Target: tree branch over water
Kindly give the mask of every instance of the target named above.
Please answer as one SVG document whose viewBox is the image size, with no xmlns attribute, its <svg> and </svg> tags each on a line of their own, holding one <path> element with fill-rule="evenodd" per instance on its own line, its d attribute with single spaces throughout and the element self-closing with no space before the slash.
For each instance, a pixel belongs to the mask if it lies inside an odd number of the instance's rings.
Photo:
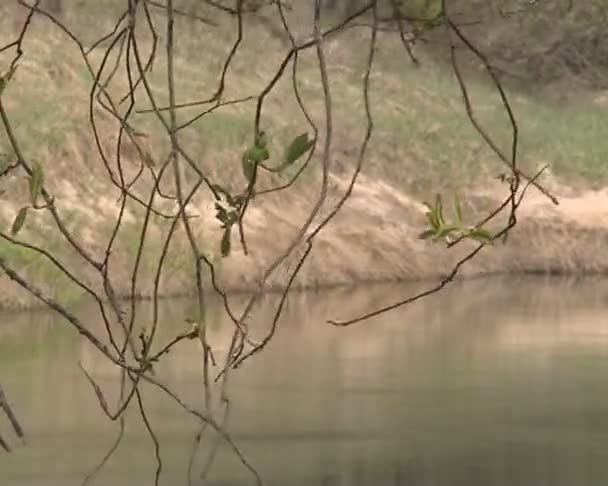
<svg viewBox="0 0 608 486">
<path fill-rule="evenodd" d="M 288 296 L 323 233 L 328 231 L 353 194 L 365 168 L 376 129 L 375 101 L 383 95 L 375 87 L 380 35 L 397 37 L 404 62 L 413 69 L 425 61 L 414 45 L 432 30 L 444 29 L 449 41 L 451 67 L 470 123 L 507 171 L 508 196 L 474 227 L 445 224 L 440 198 L 429 209 L 427 237 L 445 243 L 448 249 L 474 239 L 478 244 L 448 272 L 439 284 L 426 291 L 354 319 L 329 321 L 335 326 L 348 326 L 434 294 L 453 281 L 462 267 L 493 242 L 506 237 L 517 222 L 517 211 L 529 186 L 536 188 L 557 205 L 557 200 L 538 182 L 541 172 L 530 176 L 518 165 L 519 129 L 505 90 L 485 56 L 466 35 L 445 0 L 432 17 L 413 17 L 401 11 L 403 2 L 391 1 L 388 15 L 383 1 L 368 1 L 339 19 L 328 15 L 320 0 L 315 0 L 313 8 L 276 1 L 203 2 L 191 11 L 174 1 L 125 0 L 100 8 L 102 35 L 86 41 L 86 26 L 70 25 L 69 18 L 45 10 L 38 1 L 17 0 L 26 17 L 15 39 L 0 48 L 0 53 L 13 53 L 0 82 L 0 120 L 12 158 L 0 172 L 0 181 L 16 211 L 10 231 L 0 232 L 0 239 L 10 247 L 34 254 L 96 304 L 96 317 L 104 324 L 99 333 L 63 301 L 47 292 L 40 281 L 8 257 L 0 256 L 0 269 L 26 293 L 60 315 L 121 374 L 117 403 L 108 403 L 107 392 L 82 365 L 83 374 L 109 421 L 118 422 L 118 434 L 108 451 L 83 482 L 90 482 L 116 452 L 124 434 L 127 409 L 134 406 L 144 424 L 156 459 L 155 484 L 159 484 L 163 467 L 162 444 L 156 433 L 143 391 L 146 386 L 161 392 L 180 409 L 198 420 L 188 472 L 189 479 L 204 438 L 213 435 L 200 476 L 206 477 L 221 444 L 227 445 L 258 485 L 263 483 L 260 475 L 234 442 L 228 429 L 230 406 L 228 383 L 233 370 L 266 348 L 277 332 Z M 63 181 L 56 166 L 38 161 L 16 123 L 19 111 L 11 97 L 20 84 L 20 67 L 28 57 L 28 41 L 41 34 L 37 28 L 62 38 L 73 50 L 52 54 L 66 57 L 67 85 L 79 76 L 87 77 L 87 90 L 79 106 L 86 107 L 89 134 L 94 153 L 86 156 L 91 175 L 80 198 L 116 195 L 116 209 L 109 224 L 92 238 L 71 223 L 69 207 L 60 204 L 59 190 Z M 305 190 L 310 204 L 303 220 L 288 221 L 295 229 L 284 246 L 266 261 L 244 306 L 239 313 L 217 275 L 219 265 L 239 250 L 250 259 L 259 247 L 246 225 L 269 198 Z M 343 191 L 332 191 L 338 128 L 336 93 L 340 89 L 328 57 L 333 44 L 354 29 L 364 32 L 365 61 L 357 85 L 357 105 L 365 119 Z M 496 136 L 478 120 L 458 54 L 464 48 L 482 63 L 500 99 L 511 126 L 511 151 L 504 155 Z M 176 251 L 184 257 L 188 291 L 196 297 L 195 315 L 188 316 L 189 330 L 171 329 L 172 337 L 160 343 L 160 302 Z M 201 367 L 201 404 L 190 405 L 154 373 L 156 367 L 186 341 L 197 342 Z M 249 117 L 247 147 L 230 139 L 232 162 L 210 169 L 208 162 L 220 157 L 222 150 L 209 154 L 195 145 L 195 137 L 210 143 L 222 134 L 206 123 L 214 115 L 239 109 Z M 287 43 L 286 51 L 273 52 L 278 64 L 270 74 L 264 59 L 249 60 L 243 75 L 242 51 L 260 40 L 254 37 L 258 15 L 268 15 Z M 295 138 L 274 125 L 268 110 L 281 85 L 287 85 L 297 112 L 289 115 L 289 122 L 303 120 Z M 284 271 L 281 295 L 263 336 L 255 340 L 249 324 L 257 304 Z M 215 293 L 232 325 L 228 350 L 217 350 L 209 338 L 209 302 Z M 218 63 L 218 53 L 187 30 L 194 27 L 232 33 Z M 316 95 L 311 96 L 302 79 L 303 66 L 313 63 L 318 81 Z M 0 404 L 19 438 L 24 435 L 0 387 Z M 507 223 L 490 234 L 484 226 L 506 214 Z M 117 258 L 124 237 L 131 251 L 127 264 Z M 202 212 L 208 202 L 216 209 L 214 227 Z M 146 293 L 149 316 L 139 311 L 138 301 Z M 249 78 L 264 78 L 263 88 L 253 91 Z M 235 94 L 228 89 L 240 75 L 244 86 Z M 219 73 L 209 76 L 207 63 L 219 65 Z M 37 225 L 54 235 L 41 238 L 35 231 Z M 186 91 L 185 72 L 196 88 Z M 307 27 L 304 34 L 294 25 L 302 20 Z M 52 163 L 68 166 L 77 161 L 61 160 Z M 50 248 L 50 240 L 60 241 L 60 247 Z M 126 158 L 124 146 L 131 147 L 132 154 Z M 0 436 L 0 446 L 8 449 L 8 443 Z M 285 146 L 284 154 L 278 154 L 277 144 Z M 145 259 L 154 248 L 154 258 Z"/>
</svg>

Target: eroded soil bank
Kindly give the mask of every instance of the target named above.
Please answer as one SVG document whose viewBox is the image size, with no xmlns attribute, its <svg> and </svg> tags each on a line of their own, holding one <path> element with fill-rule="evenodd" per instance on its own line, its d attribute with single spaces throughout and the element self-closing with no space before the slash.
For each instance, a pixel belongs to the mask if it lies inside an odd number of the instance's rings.
<svg viewBox="0 0 608 486">
<path fill-rule="evenodd" d="M 315 239 L 312 252 L 294 283 L 295 288 L 305 288 L 438 278 L 449 273 L 457 261 L 473 248 L 470 242 L 448 249 L 442 244 L 420 240 L 418 236 L 425 226 L 425 205 L 386 182 L 362 176 L 351 197 L 338 215 Z M 546 183 L 550 190 L 560 199 L 557 207 L 540 192 L 531 189 L 519 211 L 519 222 L 506 243 L 498 242 L 488 247 L 462 268 L 460 276 L 467 277 L 501 273 L 542 273 L 580 275 L 608 273 L 608 255 L 604 243 L 608 238 L 608 189 L 576 191 L 554 183 Z M 226 290 L 246 291 L 254 288 L 266 267 L 287 247 L 304 222 L 315 197 L 297 197 L 294 192 L 288 200 L 272 199 L 253 204 L 246 219 L 245 232 L 250 253 L 246 256 L 240 247 L 236 230 L 233 236 L 233 250 L 228 258 L 219 257 L 221 232 L 210 203 L 199 205 L 202 233 L 198 235 L 214 261 L 218 283 Z M 161 287 L 161 296 L 180 295 L 192 293 L 191 263 L 184 238 L 179 238 L 172 249 Z M 33 260 L 21 270 L 48 294 L 59 299 L 76 300 L 83 294 L 70 283 L 45 267 Z M 126 295 L 130 291 L 134 249 L 122 248 L 114 257 L 111 269 L 117 293 Z M 473 221 L 499 202 L 498 196 L 506 195 L 506 189 L 497 183 L 468 197 L 469 218 Z M 0 278 L 3 308 L 22 308 L 35 305 L 35 301 L 5 276 Z M 138 296 L 144 298 L 152 296 L 157 249 L 152 245 L 139 274 Z M 303 250 L 299 248 L 269 279 L 269 285 L 275 289 L 283 287 Z M 67 267 L 79 270 L 89 285 L 101 289 L 99 279 L 93 272 L 86 272 L 73 254 L 67 261 Z M 94 229 L 90 228 L 82 236 L 91 252 L 101 251 L 101 245 L 92 237 Z M 346 181 L 334 176 L 332 185 L 336 198 L 345 187 Z"/>
</svg>

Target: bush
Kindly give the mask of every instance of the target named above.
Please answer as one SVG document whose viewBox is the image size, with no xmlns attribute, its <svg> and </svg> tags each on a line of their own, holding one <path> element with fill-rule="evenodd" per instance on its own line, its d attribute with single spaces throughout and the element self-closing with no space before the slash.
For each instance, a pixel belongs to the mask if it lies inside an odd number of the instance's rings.
<svg viewBox="0 0 608 486">
<path fill-rule="evenodd" d="M 608 88 L 608 31 L 605 27 L 608 19 L 608 5 L 602 0 L 590 0 L 578 2 L 571 0 L 448 0 L 446 4 L 451 18 L 462 27 L 463 31 L 484 53 L 500 73 L 513 81 L 518 81 L 527 86 L 532 82 L 542 85 L 566 79 L 573 81 L 582 88 L 601 89 Z M 440 10 L 441 2 L 437 0 L 386 0 L 381 3 L 381 11 L 390 17 L 396 4 L 404 17 L 431 18 Z M 444 60 L 449 56 L 444 28 L 440 26 L 427 31 L 420 42 L 429 53 Z M 325 5 L 330 12 L 345 16 L 366 4 L 364 0 L 326 0 Z M 407 22 L 410 29 L 420 28 L 421 22 Z"/>
</svg>

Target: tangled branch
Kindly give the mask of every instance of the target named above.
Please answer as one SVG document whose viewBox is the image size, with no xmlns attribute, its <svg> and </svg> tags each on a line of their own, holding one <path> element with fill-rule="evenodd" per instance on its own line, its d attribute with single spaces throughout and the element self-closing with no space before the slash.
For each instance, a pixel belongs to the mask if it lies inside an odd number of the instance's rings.
<svg viewBox="0 0 608 486">
<path fill-rule="evenodd" d="M 124 433 L 125 411 L 135 405 L 147 430 L 156 458 L 155 485 L 163 468 L 161 448 L 142 393 L 144 385 L 158 389 L 200 422 L 193 444 L 190 470 L 205 431 L 211 430 L 227 444 L 260 485 L 263 480 L 234 443 L 228 431 L 229 402 L 227 388 L 230 372 L 264 349 L 276 333 L 289 292 L 314 249 L 318 236 L 330 226 L 352 195 L 364 167 L 374 130 L 374 72 L 379 34 L 397 35 L 407 59 L 417 66 L 421 61 L 412 46 L 429 30 L 444 28 L 450 41 L 451 63 L 471 125 L 509 171 L 509 194 L 502 203 L 469 232 L 462 231 L 446 245 L 451 248 L 474 236 L 483 240 L 459 261 L 439 284 L 426 291 L 348 321 L 332 320 L 331 324 L 345 327 L 439 292 L 456 277 L 462 267 L 493 242 L 508 235 L 517 222 L 517 211 L 529 186 L 537 188 L 557 205 L 557 200 L 539 184 L 540 172 L 529 176 L 518 165 L 519 130 L 506 93 L 490 64 L 465 34 L 443 0 L 438 14 L 422 19 L 403 14 L 401 2 L 391 0 L 389 17 L 381 11 L 382 3 L 372 0 L 327 28 L 320 0 L 315 0 L 311 20 L 312 32 L 303 37 L 288 25 L 288 4 L 276 0 L 259 3 L 236 0 L 234 8 L 215 1 L 204 1 L 208 15 L 179 9 L 173 1 L 129 0 L 106 32 L 88 47 L 65 21 L 40 7 L 40 2 L 17 1 L 28 14 L 16 39 L 1 47 L 0 52 L 16 51 L 0 82 L 0 120 L 15 160 L 0 173 L 28 183 L 29 203 L 22 206 L 9 233 L 0 232 L 0 237 L 9 244 L 36 253 L 94 300 L 105 330 L 99 336 L 62 302 L 48 295 L 35 280 L 17 269 L 12 261 L 0 256 L 0 268 L 13 282 L 59 315 L 121 371 L 120 396 L 116 405 L 109 404 L 102 387 L 82 368 L 104 414 L 120 426 L 116 441 L 84 482 L 91 480 L 118 448 Z M 34 21 L 44 22 L 60 33 L 74 46 L 90 80 L 87 102 L 89 129 L 95 143 L 96 159 L 109 185 L 118 193 L 118 210 L 104 243 L 93 249 L 66 221 L 66 214 L 57 206 L 47 174 L 30 156 L 14 130 L 13 113 L 7 102 Z M 227 290 L 219 284 L 215 259 L 198 235 L 216 230 L 205 225 L 199 213 L 200 201 L 212 200 L 222 232 L 220 253 L 224 259 L 232 255 L 232 231 L 238 231 L 240 245 L 247 256 L 251 243 L 245 227 L 251 208 L 270 195 L 293 190 L 309 169 L 317 172 L 319 182 L 313 204 L 286 247 L 267 264 L 240 314 L 233 308 Z M 366 125 L 345 190 L 332 202 L 330 189 L 335 133 L 335 106 L 326 44 L 354 27 L 368 32 L 367 53 L 360 91 Z M 254 102 L 250 141 L 239 162 L 244 182 L 235 181 L 230 170 L 210 171 L 201 162 L 202 155 L 188 148 L 188 131 L 214 112 Z M 210 29 L 219 29 L 227 22 L 236 30 L 215 85 L 196 100 L 179 100 L 177 59 L 180 48 L 180 20 Z M 229 97 L 226 93 L 239 51 L 247 39 L 247 28 L 262 8 L 272 12 L 290 45 L 278 67 L 260 91 Z M 185 239 L 197 307 L 187 332 L 178 332 L 165 343 L 157 343 L 160 323 L 159 303 L 172 245 L 178 245 L 180 233 Z M 486 68 L 511 123 L 511 154 L 503 154 L 493 135 L 477 120 L 457 55 L 457 43 L 475 55 Z M 154 367 L 186 340 L 201 344 L 203 406 L 191 406 L 155 375 Z M 270 164 L 272 150 L 264 114 L 268 99 L 287 78 L 295 101 L 308 126 L 303 133 L 289 142 L 279 165 Z M 247 323 L 273 277 L 290 262 L 295 264 L 289 272 L 266 333 L 255 343 Z M 69 264 L 42 244 L 18 237 L 31 212 L 51 220 L 64 245 L 76 253 L 78 260 Z M 211 291 L 221 297 L 225 311 L 234 325 L 229 347 L 221 362 L 209 339 L 207 309 Z M 117 243 L 127 224 L 129 208 L 137 212 L 140 225 L 129 270 L 127 295 L 119 294 L 121 269 L 114 258 Z M 301 57 L 307 50 L 314 54 L 320 80 L 323 122 L 317 122 L 300 87 Z M 151 285 L 151 317 L 145 329 L 138 329 L 138 300 L 145 284 Z M 150 280 L 143 275 L 143 254 L 154 241 L 160 241 L 160 248 Z M 508 224 L 488 236 L 481 231 L 482 226 L 507 213 Z M 20 438 L 24 435 L 0 388 L 0 404 Z M 431 235 L 443 237 L 440 207 L 429 211 L 437 217 Z M 135 148 L 135 163 L 123 159 L 122 145 L 128 142 Z M 103 135 L 111 122 L 116 128 L 113 146 L 109 149 Z M 219 445 L 217 441 L 211 448 L 202 474 L 207 474 Z M 165 229 L 160 236 L 154 232 L 153 221 L 162 219 Z M 157 139 L 159 150 L 150 150 L 142 140 Z M 156 130 L 139 122 L 140 116 L 154 121 Z M 216 394 L 213 375 L 221 387 Z M 162 84 L 155 75 L 162 68 Z M 186 118 L 191 109 L 202 110 Z M 9 448 L 0 436 L 0 447 Z M 169 153 L 161 157 L 163 144 Z M 220 407 L 213 405 L 219 395 Z"/>
</svg>

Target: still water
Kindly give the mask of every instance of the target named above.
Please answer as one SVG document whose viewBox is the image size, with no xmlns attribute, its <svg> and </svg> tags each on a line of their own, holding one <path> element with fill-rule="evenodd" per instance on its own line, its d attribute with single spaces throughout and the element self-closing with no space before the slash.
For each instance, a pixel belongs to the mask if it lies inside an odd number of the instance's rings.
<svg viewBox="0 0 608 486">
<path fill-rule="evenodd" d="M 458 284 L 440 295 L 344 330 L 325 325 L 327 318 L 350 317 L 414 292 L 412 287 L 379 287 L 363 290 L 292 294 L 272 345 L 233 374 L 230 383 L 231 410 L 229 431 L 247 459 L 269 485 L 401 485 L 434 486 L 593 485 L 608 484 L 608 282 L 600 280 L 557 280 L 537 278 L 479 280 Z M 0 484 L 10 486 L 76 486 L 100 460 L 117 435 L 118 426 L 101 415 L 94 393 L 77 365 L 79 361 L 110 394 L 119 376 L 102 357 L 62 322 L 46 311 L 0 315 L 0 379 L 28 434 L 28 443 L 9 454 L 0 453 Z M 151 423 L 160 440 L 163 463 L 161 485 L 188 485 L 187 470 L 191 445 L 199 425 L 164 396 L 143 388 Z M 125 441 L 92 484 L 114 486 L 154 485 L 154 449 L 135 409 L 128 416 Z M 161 366 L 158 373 L 191 404 L 201 403 L 200 359 L 194 344 L 182 347 Z M 226 447 L 221 448 L 205 483 L 197 479 L 214 436 L 208 435 L 199 454 L 192 484 L 237 485 L 256 484 L 253 478 Z M 162 340 L 188 327 L 182 322 L 193 304 L 185 299 L 163 302 Z M 217 307 L 211 311 L 212 332 L 218 343 L 231 328 Z M 276 298 L 269 296 L 257 310 L 254 328 L 262 332 Z M 91 315 L 90 327 L 99 326 L 93 311 L 82 305 L 77 310 L 80 316 Z M 0 432 L 15 442 L 2 416 Z M 142 302 L 139 314 L 144 320 L 149 312 Z"/>
</svg>

